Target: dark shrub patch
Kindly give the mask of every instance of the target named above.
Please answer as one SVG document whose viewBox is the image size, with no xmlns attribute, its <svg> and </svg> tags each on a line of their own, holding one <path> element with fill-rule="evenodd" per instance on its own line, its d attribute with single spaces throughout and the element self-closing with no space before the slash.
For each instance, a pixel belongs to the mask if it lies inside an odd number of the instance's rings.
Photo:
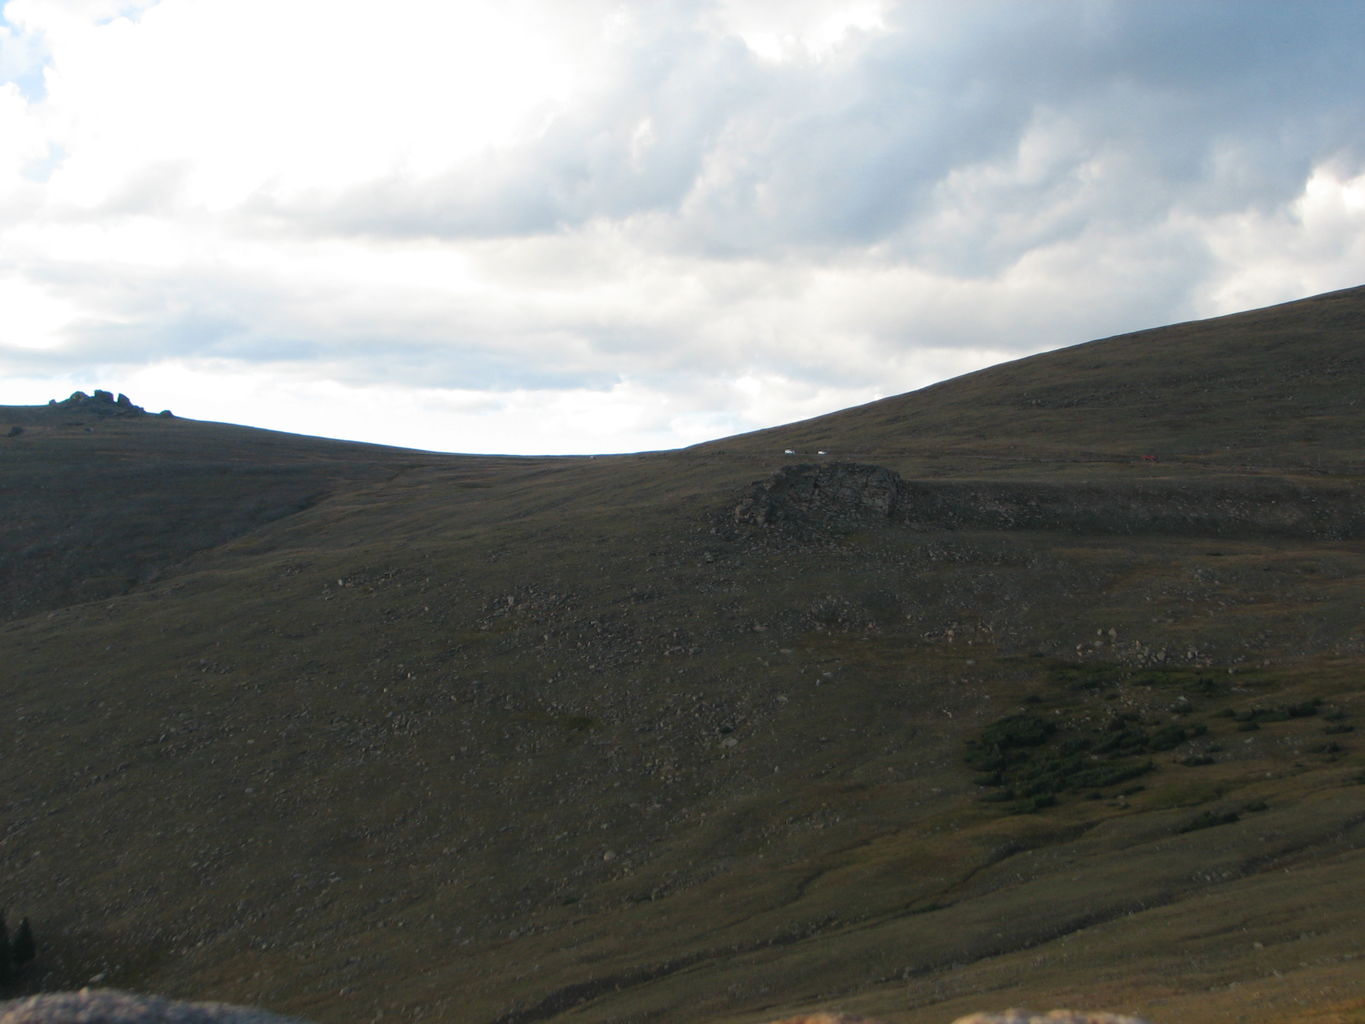
<svg viewBox="0 0 1365 1024">
<path fill-rule="evenodd" d="M 1056 805 L 1057 799 L 1053 794 L 1044 794 L 1027 799 L 1016 804 L 1010 809 L 1011 813 L 1018 814 L 1036 813 L 1041 810 Z"/>
<path fill-rule="evenodd" d="M 1028 714 L 1019 714 L 1004 718 L 990 725 L 984 730 L 981 738 L 983 743 L 998 746 L 1003 748 L 1036 746 L 1044 742 L 1056 732 L 1056 726 L 1054 722 L 1036 715 Z"/>
<path fill-rule="evenodd" d="M 1192 687 L 1199 694 L 1205 696 L 1213 696 L 1223 692 L 1227 689 L 1226 685 L 1210 677 L 1202 676 L 1195 680 Z"/>
<path fill-rule="evenodd" d="M 1147 758 L 1138 759 L 1138 755 L 1173 747 L 1194 733 L 1194 729 L 1169 725 L 1157 730 L 1156 745 L 1136 714 L 1127 712 L 1113 716 L 1102 728 L 1064 718 L 1052 719 L 1029 713 L 1011 715 L 987 725 L 975 739 L 969 741 L 963 760 L 979 772 L 974 783 L 996 790 L 982 797 L 991 802 L 1019 801 L 1010 808 L 1013 813 L 1030 813 L 1055 805 L 1061 794 L 1103 790 L 1153 771 L 1155 765 Z"/>
<path fill-rule="evenodd" d="M 1240 815 L 1233 811 L 1204 811 L 1176 828 L 1176 833 L 1184 833 L 1210 827 L 1233 823 L 1240 820 Z"/>
<path fill-rule="evenodd" d="M 1231 716 L 1240 723 L 1254 723 L 1258 724 L 1280 722 L 1295 718 L 1311 717 L 1317 715 L 1322 702 L 1319 698 L 1297 704 L 1275 707 L 1254 707 L 1241 711 L 1231 712 Z M 1221 712 L 1225 715 L 1230 712 Z"/>
<path fill-rule="evenodd" d="M 1149 742 L 1149 749 L 1156 751 L 1165 751 L 1173 749 L 1190 737 L 1191 733 L 1181 726 L 1169 725 L 1156 730 L 1151 736 Z"/>
<path fill-rule="evenodd" d="M 1346 750 L 1341 744 L 1334 742 L 1326 742 L 1328 743 L 1317 744 L 1306 748 L 1308 752 L 1313 753 L 1333 755 L 1342 753 Z"/>
<path fill-rule="evenodd" d="M 1053 664 L 1050 668 L 1052 679 L 1071 690 L 1094 690 L 1120 682 L 1128 674 L 1117 666 L 1100 664 L 1059 662 Z"/>
<path fill-rule="evenodd" d="M 1150 772 L 1156 767 L 1150 760 L 1142 763 L 1115 764 L 1091 768 L 1072 775 L 1068 780 L 1066 788 L 1072 790 L 1105 788 Z"/>
<path fill-rule="evenodd" d="M 988 725 L 977 738 L 969 743 L 966 762 L 981 772 L 995 774 L 1027 758 L 1023 750 L 1043 744 L 1057 729 L 1053 721 L 1028 713 L 1009 716 Z"/>
</svg>

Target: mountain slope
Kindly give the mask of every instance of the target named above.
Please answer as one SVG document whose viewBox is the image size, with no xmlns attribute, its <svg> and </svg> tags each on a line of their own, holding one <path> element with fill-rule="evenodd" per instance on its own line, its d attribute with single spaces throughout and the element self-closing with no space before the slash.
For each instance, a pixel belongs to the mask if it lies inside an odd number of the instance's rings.
<svg viewBox="0 0 1365 1024">
<path fill-rule="evenodd" d="M 0 408 L 0 424 L 15 432 L 0 447 L 0 468 L 6 485 L 0 493 L 0 518 L 6 523 L 6 543 L 0 551 L 0 621 L 43 611 L 72 602 L 122 594 L 161 575 L 194 553 L 223 543 L 338 492 L 387 479 L 418 453 L 154 416 L 101 415 L 99 404 Z"/>
<path fill-rule="evenodd" d="M 1276 467 L 1360 469 L 1361 381 L 1365 376 L 1365 288 L 1359 287 L 1240 314 L 1143 331 L 1062 349 L 979 371 L 906 395 L 897 396 L 829 416 L 716 442 L 701 447 L 751 451 L 783 442 L 809 452 L 821 447 L 841 455 L 862 450 L 909 455 L 1018 454 L 1034 459 L 1131 458 L 1151 453 L 1218 466 L 1241 467 L 1265 462 Z"/>
<path fill-rule="evenodd" d="M 1185 1022 L 1327 1020 L 1361 1005 L 1357 906 L 1365 892 L 1365 766 L 1360 755 L 1363 549 L 1355 519 L 1319 507 L 1360 509 L 1363 421 L 1359 333 L 1365 289 L 1253 313 L 1078 346 L 817 420 L 671 453 L 589 459 L 499 459 L 379 450 L 161 418 L 129 419 L 107 435 L 34 422 L 0 452 L 24 472 L 6 500 L 41 504 L 52 479 L 93 479 L 120 458 L 139 485 L 104 489 L 100 517 L 112 556 L 143 564 L 152 548 L 123 540 L 157 519 L 137 488 L 179 493 L 165 467 L 237 452 L 307 498 L 253 519 L 237 505 L 245 473 L 206 473 L 196 486 L 223 499 L 231 535 L 175 545 L 156 576 L 80 604 L 79 566 L 3 626 L 6 776 L 0 902 L 33 919 L 45 948 L 29 984 L 70 988 L 91 979 L 178 996 L 255 1003 L 329 1022 L 386 1015 L 445 1021 L 759 1020 L 832 1004 L 912 1023 L 992 1006 L 1086 1004 Z M 896 516 L 809 514 L 767 527 L 734 515 L 757 482 L 816 445 L 897 471 L 912 502 Z"/>
</svg>

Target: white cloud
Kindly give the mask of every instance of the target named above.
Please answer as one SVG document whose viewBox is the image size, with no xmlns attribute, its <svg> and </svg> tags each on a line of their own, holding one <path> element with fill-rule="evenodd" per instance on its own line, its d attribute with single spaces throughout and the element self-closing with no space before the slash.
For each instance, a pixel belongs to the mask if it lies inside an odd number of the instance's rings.
<svg viewBox="0 0 1365 1024">
<path fill-rule="evenodd" d="M 58 348 L 61 344 L 62 330 L 69 325 L 72 310 L 67 305 L 23 278 L 0 279 L 0 308 L 4 315 L 6 344 L 17 349 L 48 351 Z"/>
<path fill-rule="evenodd" d="M 371 409 L 358 421 L 412 447 L 541 451 L 660 447 L 813 415 L 1045 348 L 1360 282 L 1365 74 L 1354 50 L 1365 20 L 1358 3 L 1319 0 L 1309 18 L 1290 5 L 1252 0 L 877 2 L 873 0 L 626 0 L 360 3 L 356 0 L 8 0 L 0 13 L 0 401 L 29 400 L 31 382 L 124 390 L 137 401 L 209 419 L 214 380 L 236 396 L 234 417 L 321 433 L 343 430 L 334 408 Z"/>
<path fill-rule="evenodd" d="M 791 0 L 778 4 L 765 0 L 720 0 L 712 11 L 713 23 L 718 32 L 737 35 L 749 49 L 766 61 L 775 62 L 829 58 L 853 37 L 882 30 L 888 3 L 883 0 L 843 0 L 837 3 L 826 0 Z"/>
<path fill-rule="evenodd" d="M 1209 299 L 1215 312 L 1222 313 L 1361 284 L 1365 273 L 1365 173 L 1351 177 L 1324 165 L 1308 180 L 1301 195 L 1285 209 L 1232 213 L 1203 228 L 1221 271 L 1211 283 Z"/>
</svg>

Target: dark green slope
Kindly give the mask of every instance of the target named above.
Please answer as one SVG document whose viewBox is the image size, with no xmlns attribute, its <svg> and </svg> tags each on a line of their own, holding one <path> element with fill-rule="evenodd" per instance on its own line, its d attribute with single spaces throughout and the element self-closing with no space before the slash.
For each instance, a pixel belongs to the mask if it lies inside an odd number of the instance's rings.
<svg viewBox="0 0 1365 1024">
<path fill-rule="evenodd" d="M 1365 895 L 1365 761 L 1360 754 L 1365 549 L 1349 530 L 1269 530 L 1264 517 L 1228 505 L 1237 529 L 1115 531 L 1143 502 L 1196 499 L 1214 486 L 1252 501 L 1278 487 L 1310 504 L 1326 493 L 1359 497 L 1359 376 L 1354 328 L 1325 328 L 1360 291 L 1171 330 L 1191 364 L 1207 368 L 1235 349 L 1269 390 L 1301 369 L 1302 348 L 1275 339 L 1315 337 L 1319 359 L 1354 370 L 1301 378 L 1337 442 L 1305 439 L 1297 418 L 1255 416 L 1239 384 L 1210 382 L 1201 427 L 1154 465 L 1126 455 L 1163 395 L 1182 402 L 1193 376 L 1149 384 L 1145 402 L 1077 416 L 1062 437 L 1045 424 L 1132 379 L 1167 380 L 1139 354 L 1172 345 L 1164 329 L 1029 360 L 798 427 L 940 488 L 933 515 L 779 531 L 734 523 L 748 486 L 785 463 L 781 431 L 665 454 L 588 459 L 485 459 L 288 442 L 273 465 L 316 486 L 303 508 L 256 521 L 123 594 L 19 616 L 0 629 L 7 785 L 0 808 L 0 903 L 33 919 L 44 949 L 27 985 L 105 984 L 266 1005 L 331 1023 L 384 1016 L 437 1021 L 754 1021 L 834 1005 L 908 1022 L 946 1021 L 970 1009 L 1083 1003 L 1178 1021 L 1325 1021 L 1360 1011 L 1358 906 Z M 25 431 L 77 478 L 123 451 L 134 468 L 196 455 L 195 424 L 135 420 L 96 450 L 89 435 Z M 1007 484 L 1030 496 L 1079 490 L 1120 510 L 1085 524 L 1075 518 L 982 519 Z M 983 439 L 962 418 L 975 408 L 1027 410 L 1010 434 Z M 1073 381 L 1073 405 L 1027 406 L 1019 396 L 1047 381 Z M 1210 454 L 1234 436 L 1256 437 L 1255 465 Z M 257 432 L 215 426 L 217 445 L 256 451 Z M 110 522 L 150 515 L 112 490 Z"/>
<path fill-rule="evenodd" d="M 23 431 L 0 439 L 0 518 L 5 524 L 5 543 L 0 550 L 0 621 L 81 601 L 122 594 L 173 569 L 192 553 L 210 548 L 307 507 L 331 494 L 383 481 L 424 454 L 181 419 L 145 415 L 103 416 L 78 407 L 0 407 L 0 426 Z"/>
</svg>

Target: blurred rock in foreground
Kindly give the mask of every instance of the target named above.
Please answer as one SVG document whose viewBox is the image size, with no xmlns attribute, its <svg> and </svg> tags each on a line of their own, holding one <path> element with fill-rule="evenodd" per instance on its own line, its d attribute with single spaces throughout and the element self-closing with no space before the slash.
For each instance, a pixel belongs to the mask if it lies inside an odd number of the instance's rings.
<svg viewBox="0 0 1365 1024">
<path fill-rule="evenodd" d="M 1139 1018 L 1100 1012 L 1086 1012 L 1066 1010 L 1057 1010 L 1041 1013 L 1017 1009 L 1012 1009 L 997 1013 L 978 1013 L 956 1019 L 952 1024 L 1148 1024 Z M 882 1024 L 872 1018 L 862 1016 L 827 1013 L 819 1013 L 786 1018 L 771 1024 Z"/>
<path fill-rule="evenodd" d="M 997 1013 L 978 1013 L 960 1018 L 952 1024 L 1148 1024 L 1139 1018 L 1102 1012 L 1089 1012 L 1066 1010 L 1057 1010 L 1041 1013 L 1018 1009 L 1012 1009 Z"/>
<path fill-rule="evenodd" d="M 189 1003 L 110 990 L 83 990 L 76 992 L 47 994 L 0 1002 L 0 1024 L 308 1024 L 298 1018 L 287 1018 L 257 1009 L 218 1003 Z M 1042 1013 L 1013 1009 L 998 1013 L 980 1013 L 960 1018 L 953 1024 L 1147 1024 L 1138 1018 L 1112 1014 L 1058 1010 Z M 855 1015 L 818 1013 L 785 1018 L 772 1024 L 881 1024 L 872 1018 Z"/>
<path fill-rule="evenodd" d="M 0 1002 L 0 1024 L 307 1024 L 296 1018 L 286 1018 L 260 1010 L 221 1003 L 187 1003 L 111 990 L 84 989 L 78 992 L 54 993 Z"/>
</svg>

